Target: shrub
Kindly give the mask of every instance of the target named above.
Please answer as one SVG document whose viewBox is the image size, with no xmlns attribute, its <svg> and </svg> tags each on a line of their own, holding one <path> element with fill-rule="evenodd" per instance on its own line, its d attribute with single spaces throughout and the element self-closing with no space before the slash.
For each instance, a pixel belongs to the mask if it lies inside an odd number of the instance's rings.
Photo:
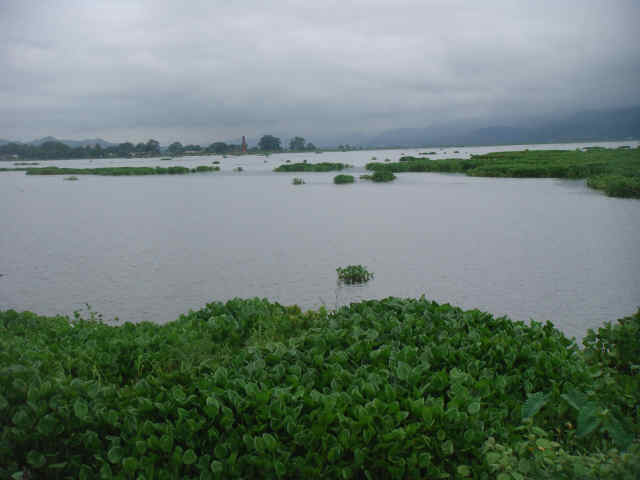
<svg viewBox="0 0 640 480">
<path fill-rule="evenodd" d="M 298 177 L 294 177 L 292 181 L 292 184 L 295 185 L 301 185 L 305 184 L 304 180 L 303 179 Z"/>
<path fill-rule="evenodd" d="M 341 184 L 354 183 L 355 180 L 353 176 L 349 175 L 342 174 L 334 177 L 334 183 L 337 184 Z"/>
</svg>

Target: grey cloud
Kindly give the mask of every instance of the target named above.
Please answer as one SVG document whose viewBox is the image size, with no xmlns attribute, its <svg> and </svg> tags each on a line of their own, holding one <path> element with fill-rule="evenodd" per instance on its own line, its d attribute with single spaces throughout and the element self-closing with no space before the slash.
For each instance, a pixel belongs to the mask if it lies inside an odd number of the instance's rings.
<svg viewBox="0 0 640 480">
<path fill-rule="evenodd" d="M 640 54 L 635 46 L 640 5 L 632 1 L 526 1 L 514 2 L 412 1 L 298 2 L 122 1 L 28 1 L 3 1 L 0 12 L 0 137 L 28 139 L 49 133 L 61 137 L 104 136 L 116 141 L 157 138 L 163 142 L 175 140 L 202 142 L 270 132 L 308 137 L 403 127 L 422 127 L 436 122 L 474 119 L 486 122 L 597 107 L 615 107 L 640 103 Z"/>
</svg>

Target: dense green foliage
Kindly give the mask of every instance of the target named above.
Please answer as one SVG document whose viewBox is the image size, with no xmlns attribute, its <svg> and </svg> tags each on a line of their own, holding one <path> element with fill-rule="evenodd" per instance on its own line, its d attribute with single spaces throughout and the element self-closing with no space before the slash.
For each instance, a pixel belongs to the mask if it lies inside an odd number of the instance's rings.
<svg viewBox="0 0 640 480">
<path fill-rule="evenodd" d="M 354 176 L 350 175 L 341 174 L 336 176 L 335 176 L 333 180 L 334 184 L 343 184 L 354 183 L 354 180 L 355 182 Z"/>
<path fill-rule="evenodd" d="M 368 174 L 360 175 L 360 178 L 364 180 L 368 180 L 376 182 L 389 182 L 394 180 L 397 178 L 391 171 L 387 170 L 375 170 L 372 174 Z"/>
<path fill-rule="evenodd" d="M 608 196 L 621 197 L 640 198 L 640 175 L 634 176 L 612 175 L 597 175 L 587 179 L 587 185 L 592 188 L 604 191 Z"/>
<path fill-rule="evenodd" d="M 348 165 L 341 163 L 322 162 L 318 163 L 311 163 L 302 162 L 298 163 L 283 164 L 274 169 L 275 172 L 316 172 L 339 171 L 349 167 Z"/>
<path fill-rule="evenodd" d="M 582 151 L 553 150 L 505 152 L 499 152 L 482 155 L 472 155 L 470 159 L 448 159 L 432 161 L 426 158 L 402 157 L 399 162 L 389 163 L 368 163 L 366 169 L 376 171 L 405 172 L 455 172 L 475 176 L 503 177 L 562 178 L 587 178 L 589 186 L 604 190 L 607 195 L 613 196 L 640 197 L 640 149 L 607 149 L 599 148 Z"/>
<path fill-rule="evenodd" d="M 377 170 L 379 171 L 374 171 L 374 172 L 371 176 L 370 180 L 374 182 L 388 182 L 392 181 L 396 179 L 396 177 L 392 172 L 384 170 Z"/>
<path fill-rule="evenodd" d="M 365 266 L 359 265 L 350 265 L 346 267 L 339 267 L 336 269 L 338 276 L 339 281 L 349 284 L 364 283 L 368 281 L 373 278 L 374 274 L 369 272 Z"/>
<path fill-rule="evenodd" d="M 191 169 L 181 166 L 159 167 L 115 167 L 93 168 L 62 168 L 54 166 L 38 168 L 30 168 L 26 170 L 27 175 L 73 175 L 84 174 L 97 175 L 118 176 L 141 175 L 183 174 L 202 172 L 218 171 L 219 167 L 202 165 Z"/>
<path fill-rule="evenodd" d="M 294 177 L 292 180 L 292 184 L 295 185 L 301 185 L 305 184 L 304 180 L 302 178 L 298 177 Z"/>
<path fill-rule="evenodd" d="M 640 377 L 637 370 L 639 314 L 589 335 L 583 352 L 549 323 L 527 325 L 477 311 L 466 311 L 426 300 L 389 298 L 358 303 L 332 311 L 306 312 L 257 299 L 212 303 L 165 325 L 146 323 L 111 326 L 92 319 L 45 318 L 31 313 L 0 312 L 0 478 L 27 478 L 457 478 L 498 479 L 579 478 L 636 478 L 640 472 L 639 423 Z"/>
</svg>

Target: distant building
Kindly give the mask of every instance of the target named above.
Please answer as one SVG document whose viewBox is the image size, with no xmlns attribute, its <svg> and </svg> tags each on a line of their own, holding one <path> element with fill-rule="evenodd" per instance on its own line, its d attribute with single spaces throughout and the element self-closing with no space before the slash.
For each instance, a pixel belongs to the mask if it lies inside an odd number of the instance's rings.
<svg viewBox="0 0 640 480">
<path fill-rule="evenodd" d="M 247 151 L 247 144 L 245 136 L 243 134 L 241 148 L 242 153 L 246 153 Z"/>
</svg>

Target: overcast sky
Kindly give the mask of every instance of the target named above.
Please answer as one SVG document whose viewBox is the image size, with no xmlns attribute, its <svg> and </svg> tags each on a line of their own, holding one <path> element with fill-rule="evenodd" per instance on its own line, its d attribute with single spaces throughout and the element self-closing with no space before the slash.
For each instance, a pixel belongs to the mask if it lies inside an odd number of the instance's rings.
<svg viewBox="0 0 640 480">
<path fill-rule="evenodd" d="M 27 140 L 46 135 L 75 139 L 99 137 L 112 141 L 158 139 L 163 145 L 175 140 L 205 144 L 247 136 L 255 138 L 267 133 L 285 136 L 301 135 L 310 140 L 354 132 L 372 133 L 389 128 L 420 127 L 451 121 L 508 122 L 535 115 L 640 104 L 640 0 L 475 1 L 435 0 L 298 1 L 130 0 L 0 0 L 0 138 Z"/>
</svg>

